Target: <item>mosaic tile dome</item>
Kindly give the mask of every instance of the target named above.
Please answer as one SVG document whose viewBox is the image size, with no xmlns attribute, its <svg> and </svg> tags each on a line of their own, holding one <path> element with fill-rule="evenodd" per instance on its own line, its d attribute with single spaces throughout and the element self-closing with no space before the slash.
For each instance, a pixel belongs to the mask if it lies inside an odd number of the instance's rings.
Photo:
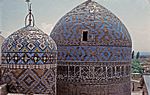
<svg viewBox="0 0 150 95">
<path fill-rule="evenodd" d="M 51 34 L 52 37 L 55 38 L 56 42 L 60 44 L 61 45 L 81 45 L 81 36 L 82 30 L 87 30 L 87 28 L 89 33 L 88 40 L 88 44 L 98 45 L 102 45 L 127 46 L 131 46 L 131 39 L 129 34 L 126 28 L 122 22 L 112 13 L 108 10 L 99 4 L 93 1 L 89 3 L 87 2 L 83 3 L 75 8 L 69 12 L 64 16 L 60 19 L 54 28 Z"/>
<path fill-rule="evenodd" d="M 2 46 L 2 50 L 3 54 L 2 56 L 3 58 L 3 62 L 2 64 L 35 64 L 49 64 L 48 58 L 51 58 L 51 56 L 54 56 L 54 60 L 55 59 L 55 55 L 51 55 L 45 54 L 47 53 L 56 51 L 57 49 L 56 43 L 54 42 L 52 38 L 51 38 L 46 34 L 39 29 L 31 26 L 27 26 L 21 29 L 20 29 L 9 36 L 4 42 Z M 25 55 L 23 54 L 19 54 L 21 53 L 25 53 Z M 8 58 L 9 57 L 11 58 Z"/>
<path fill-rule="evenodd" d="M 4 53 L 5 52 L 10 52 L 8 51 L 13 52 L 49 52 L 57 50 L 57 47 L 55 43 L 52 38 L 48 37 L 48 35 L 44 33 L 44 32 L 37 28 L 32 26 L 27 26 L 25 27 L 20 29 L 9 36 L 4 42 L 2 48 Z"/>
<path fill-rule="evenodd" d="M 61 18 L 56 25 L 52 31 L 50 35 L 53 38 L 57 45 L 58 50 L 57 71 L 57 87 L 58 85 L 57 93 L 60 95 L 83 95 L 81 94 L 88 95 L 106 95 L 110 94 L 117 95 L 131 95 L 130 88 L 130 68 L 131 58 L 132 42 L 129 34 L 124 24 L 112 13 L 110 11 L 94 1 L 89 0 L 76 7 Z"/>
<path fill-rule="evenodd" d="M 5 40 L 2 45 L 2 54 L 1 75 L 1 79 L 2 83 L 6 83 L 8 87 L 8 92 L 11 93 L 21 93 L 29 95 L 38 94 L 40 94 L 55 95 L 56 91 L 56 73 L 57 67 L 56 69 L 57 55 L 57 47 L 55 43 L 52 38 L 51 38 L 46 34 L 39 29 L 33 26 L 27 26 L 25 27 L 20 29 L 12 34 L 7 38 Z"/>
<path fill-rule="evenodd" d="M 80 61 L 87 60 L 95 61 L 108 60 L 112 52 L 113 54 L 117 53 L 116 50 L 118 49 L 121 51 L 119 52 L 127 51 L 124 55 L 126 54 L 126 55 L 130 54 L 131 47 L 132 45 L 130 36 L 126 28 L 122 22 L 113 14 L 108 10 L 97 3 L 93 1 L 89 3 L 87 1 L 78 6 L 61 18 L 56 25 L 50 35 L 55 41 L 57 45 L 58 45 L 59 51 L 61 48 L 63 52 L 59 53 L 59 55 L 58 59 L 71 60 L 76 60 Z M 83 34 L 84 30 L 88 32 L 87 41 L 82 41 Z M 122 56 L 117 56 L 117 54 L 116 55 L 117 59 L 113 58 L 109 59 L 112 60 L 123 60 L 123 55 L 122 53 Z M 104 53 L 100 54 L 98 53 L 104 51 L 109 51 L 107 50 L 111 50 L 111 52 L 106 52 L 106 58 Z M 104 55 L 104 58 L 98 58 L 101 56 L 93 57 L 96 55 Z M 130 56 L 126 56 L 127 58 L 125 59 L 130 59 Z M 101 46 L 101 48 L 96 50 L 96 48 Z M 93 47 L 88 48 L 90 47 L 89 46 L 95 46 Z M 67 52 L 63 51 L 65 50 L 69 51 Z M 81 46 L 79 47 L 77 49 L 77 46 Z M 95 50 L 96 52 L 91 52 Z M 81 52 L 76 52 L 78 51 L 83 51 Z M 66 46 L 70 46 L 71 47 L 66 47 Z M 59 47 L 60 45 L 61 47 L 60 49 Z M 117 48 L 119 47 L 123 47 L 121 48 Z M 107 48 L 104 47 L 106 46 Z M 81 53 L 79 54 L 76 53 Z"/>
</svg>

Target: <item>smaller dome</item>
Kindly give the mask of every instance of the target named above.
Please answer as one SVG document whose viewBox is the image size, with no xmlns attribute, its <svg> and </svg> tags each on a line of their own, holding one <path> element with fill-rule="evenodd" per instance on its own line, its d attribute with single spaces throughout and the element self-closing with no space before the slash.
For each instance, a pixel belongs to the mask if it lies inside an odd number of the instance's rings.
<svg viewBox="0 0 150 95">
<path fill-rule="evenodd" d="M 27 26 L 25 27 L 20 29 L 12 34 L 7 38 L 6 39 L 3 44 L 2 47 L 2 52 L 49 52 L 57 50 L 57 48 L 56 44 L 53 39 L 49 37 L 49 36 L 39 29 L 32 26 Z"/>
<path fill-rule="evenodd" d="M 56 95 L 56 85 L 57 57 L 57 48 L 56 44 L 53 39 L 39 29 L 35 27 L 34 18 L 31 7 L 31 3 L 29 0 L 27 1 L 29 12 L 25 19 L 25 27 L 22 28 L 18 30 L 12 34 L 7 38 L 5 40 L 2 45 L 2 60 L 0 76 L 2 76 L 0 81 L 4 84 L 7 84 L 8 91 L 11 93 L 21 93 L 26 95 L 37 94 Z"/>
<path fill-rule="evenodd" d="M 56 44 L 53 39 L 39 29 L 32 26 L 27 26 L 25 27 L 20 29 L 12 34 L 7 38 L 5 40 L 2 45 L 2 64 L 50 64 L 54 62 L 51 60 L 55 60 L 56 58 L 56 54 L 57 48 Z M 48 61 L 50 60 L 53 62 Z"/>
</svg>

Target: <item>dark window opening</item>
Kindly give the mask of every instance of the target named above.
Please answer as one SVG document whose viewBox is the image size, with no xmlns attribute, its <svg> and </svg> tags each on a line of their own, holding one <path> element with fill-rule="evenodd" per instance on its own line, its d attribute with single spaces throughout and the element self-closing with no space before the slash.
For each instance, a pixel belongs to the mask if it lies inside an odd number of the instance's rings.
<svg viewBox="0 0 150 95">
<path fill-rule="evenodd" d="M 88 39 L 88 31 L 83 31 L 83 41 L 87 41 Z"/>
</svg>

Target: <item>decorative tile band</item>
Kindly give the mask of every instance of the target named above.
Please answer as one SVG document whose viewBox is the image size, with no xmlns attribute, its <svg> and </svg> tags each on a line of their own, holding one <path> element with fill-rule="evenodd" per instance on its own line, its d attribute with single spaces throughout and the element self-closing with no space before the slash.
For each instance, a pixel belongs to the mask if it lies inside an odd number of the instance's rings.
<svg viewBox="0 0 150 95">
<path fill-rule="evenodd" d="M 6 68 L 19 69 L 48 69 L 52 68 L 57 67 L 57 64 L 51 64 L 37 65 L 24 65 L 10 64 L 0 64 L 1 69 L 2 68 Z"/>
</svg>

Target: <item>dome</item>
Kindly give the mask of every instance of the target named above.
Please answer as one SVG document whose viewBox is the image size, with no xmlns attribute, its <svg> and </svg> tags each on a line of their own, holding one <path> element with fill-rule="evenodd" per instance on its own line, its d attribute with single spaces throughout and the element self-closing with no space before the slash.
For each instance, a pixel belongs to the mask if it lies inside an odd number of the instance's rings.
<svg viewBox="0 0 150 95">
<path fill-rule="evenodd" d="M 56 52 L 57 48 L 56 44 L 55 43 L 52 38 L 51 38 L 46 34 L 39 29 L 32 26 L 27 26 L 21 29 L 20 29 L 9 36 L 4 42 L 2 46 L 2 53 L 3 51 L 2 60 L 3 60 L 2 64 L 47 64 L 51 63 L 45 60 L 49 60 L 46 58 L 51 58 L 49 57 L 53 55 L 49 55 L 45 53 L 48 52 L 46 53 L 52 52 Z M 12 57 L 9 59 L 14 59 L 8 61 L 7 56 Z M 24 54 L 19 54 L 21 53 L 26 53 Z"/>
<path fill-rule="evenodd" d="M 130 88 L 130 74 L 132 42 L 129 34 L 124 24 L 112 13 L 107 9 L 102 6 L 96 2 L 89 0 L 76 7 L 61 18 L 56 25 L 52 31 L 50 35 L 53 38 L 57 45 L 58 54 L 57 67 L 57 91 L 58 95 L 83 95 L 81 94 L 88 95 L 111 95 L 109 94 L 118 95 L 131 95 Z"/>
<path fill-rule="evenodd" d="M 49 52 L 56 51 L 57 49 L 57 47 L 55 43 L 52 38 L 49 37 L 49 36 L 39 29 L 35 27 L 31 26 L 27 26 L 25 27 L 20 29 L 9 36 L 4 42 L 2 47 L 2 51 L 5 52 Z"/>
<path fill-rule="evenodd" d="M 52 31 L 50 35 L 54 40 L 58 46 L 58 50 L 62 52 L 58 52 L 58 60 L 66 60 L 71 61 L 69 60 L 80 61 L 103 61 L 112 60 L 110 61 L 123 60 L 130 59 L 130 56 L 126 56 L 126 55 L 130 55 L 131 48 L 132 46 L 132 42 L 129 34 L 126 28 L 122 22 L 112 13 L 107 9 L 102 6 L 96 2 L 92 1 L 91 2 L 87 1 L 86 1 L 69 12 L 64 16 L 60 19 Z"/>
<path fill-rule="evenodd" d="M 9 93 L 19 93 L 32 95 L 33 94 L 42 94 L 55 95 L 56 77 L 57 48 L 56 44 L 53 39 L 39 29 L 34 27 L 35 26 L 27 26 L 20 29 L 12 34 L 7 38 L 5 40 L 2 45 L 2 55 L 1 74 L 2 78 L 1 76 L 2 83 L 6 83 L 7 84 Z"/>
<path fill-rule="evenodd" d="M 86 1 L 69 12 L 58 21 L 58 22 L 51 33 L 51 37 L 54 38 L 55 38 L 56 43 L 60 45 L 85 45 L 83 44 L 90 45 L 106 45 L 123 46 L 127 46 L 131 47 L 131 39 L 129 34 L 126 28 L 122 22 L 112 13 L 107 9 L 102 6 L 96 2 L 92 1 L 91 2 L 87 1 Z M 85 31 L 89 32 L 88 33 L 87 37 L 87 41 L 86 43 L 82 41 L 82 33 Z"/>
<path fill-rule="evenodd" d="M 21 93 L 26 95 L 41 94 L 52 95 L 56 95 L 56 80 L 57 60 L 57 46 L 53 39 L 36 27 L 35 26 L 34 16 L 32 13 L 31 4 L 30 0 L 26 0 L 28 7 L 29 12 L 25 19 L 25 27 L 22 28 L 18 30 L 12 34 L 7 38 L 5 40 L 2 45 L 2 55 L 1 74 L 2 78 L 1 79 L 2 83 L 7 84 L 7 88 L 10 94 L 11 93 Z"/>
</svg>

